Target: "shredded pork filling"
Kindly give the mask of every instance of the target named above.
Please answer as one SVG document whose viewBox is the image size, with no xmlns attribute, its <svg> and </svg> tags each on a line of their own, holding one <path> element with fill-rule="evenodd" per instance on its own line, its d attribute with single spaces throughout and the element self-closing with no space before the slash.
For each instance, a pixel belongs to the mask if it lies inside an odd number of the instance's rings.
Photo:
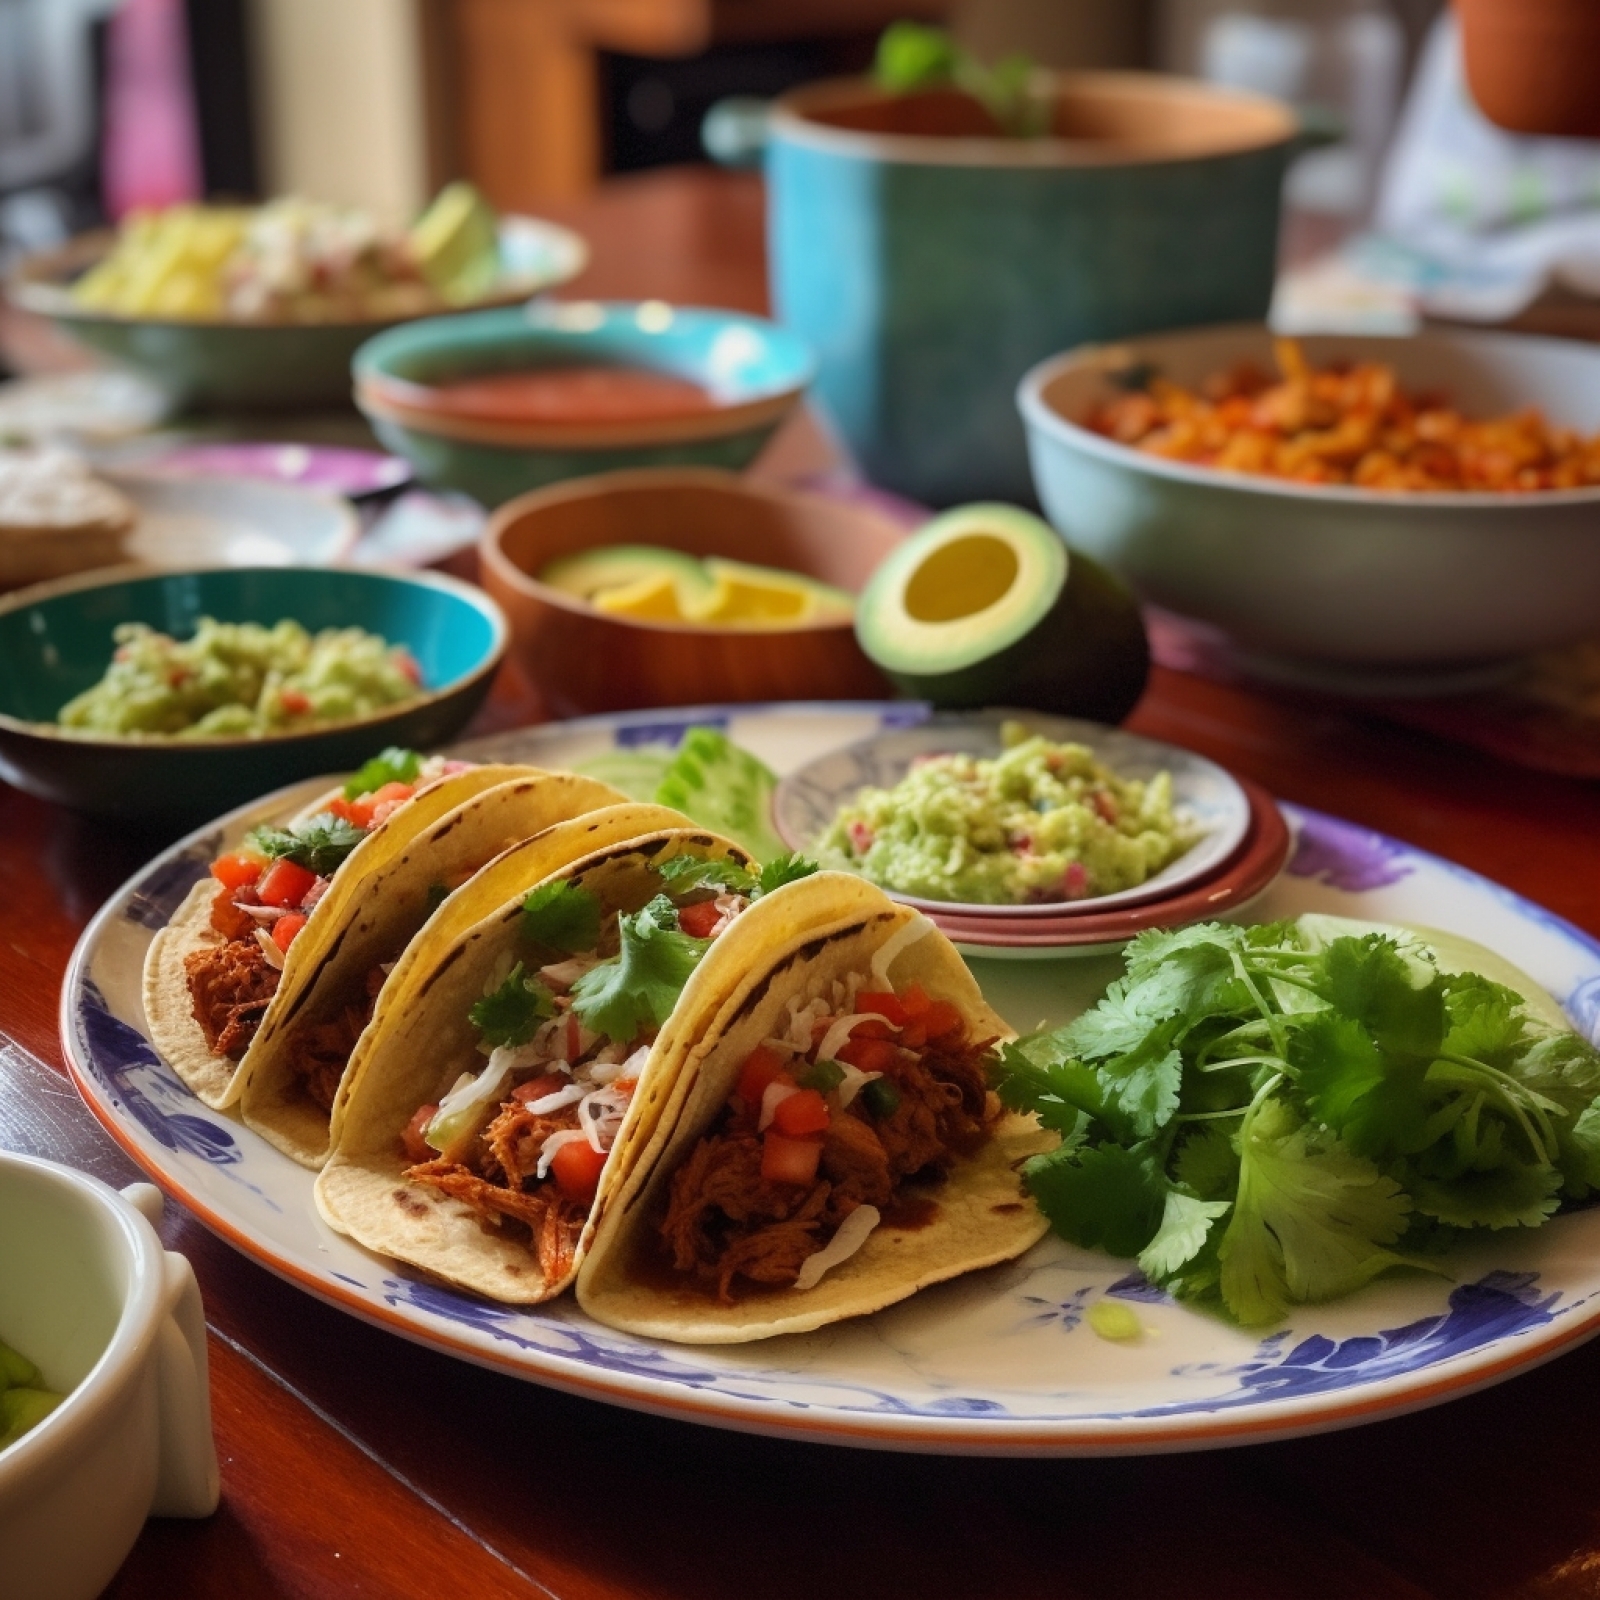
<svg viewBox="0 0 1600 1600">
<path fill-rule="evenodd" d="M 882 1074 L 899 1098 L 888 1116 L 873 1117 L 857 1095 L 845 1106 L 837 1089 L 826 1096 L 831 1111 L 815 1179 L 806 1186 L 763 1178 L 760 1109 L 734 1093 L 711 1132 L 702 1137 L 673 1177 L 660 1235 L 673 1267 L 731 1304 L 736 1280 L 767 1287 L 794 1284 L 804 1260 L 825 1246 L 848 1215 L 863 1204 L 891 1212 L 909 1180 L 941 1180 L 956 1156 L 971 1152 L 987 1134 L 998 1108 L 987 1090 L 985 1062 L 991 1041 L 968 1042 L 963 1031 L 918 1049 L 901 1048 Z M 812 1025 L 822 1031 L 832 1016 Z"/>
<path fill-rule="evenodd" d="M 278 986 L 279 972 L 268 961 L 253 933 L 248 939 L 231 939 L 221 945 L 208 945 L 187 954 L 183 960 L 191 998 L 192 1012 L 212 1053 L 238 1061 L 248 1047 Z"/>
</svg>

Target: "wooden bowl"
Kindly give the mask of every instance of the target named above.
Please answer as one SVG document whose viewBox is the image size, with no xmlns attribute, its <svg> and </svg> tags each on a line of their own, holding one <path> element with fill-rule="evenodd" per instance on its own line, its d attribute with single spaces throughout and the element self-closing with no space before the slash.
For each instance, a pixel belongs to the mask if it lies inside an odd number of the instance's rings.
<svg viewBox="0 0 1600 1600">
<path fill-rule="evenodd" d="M 511 618 L 514 649 L 556 715 L 697 703 L 874 698 L 890 693 L 884 678 L 861 652 L 848 620 L 755 631 L 638 620 L 605 614 L 537 580 L 536 574 L 557 557 L 606 545 L 647 544 L 789 569 L 856 592 L 906 531 L 877 511 L 813 494 L 788 491 L 715 470 L 673 468 L 619 471 L 555 486 L 516 498 L 493 514 L 480 545 L 482 582 Z"/>
</svg>

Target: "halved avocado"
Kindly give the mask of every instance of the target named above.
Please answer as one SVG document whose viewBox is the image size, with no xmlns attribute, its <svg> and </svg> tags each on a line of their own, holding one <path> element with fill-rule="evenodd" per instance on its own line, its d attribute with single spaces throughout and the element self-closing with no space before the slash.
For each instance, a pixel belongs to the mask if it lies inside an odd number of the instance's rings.
<svg viewBox="0 0 1600 1600">
<path fill-rule="evenodd" d="M 647 545 L 616 545 L 593 549 L 558 558 L 546 564 L 538 576 L 541 582 L 590 602 L 601 591 L 627 589 L 651 579 L 670 578 L 676 591 L 679 620 L 707 603 L 715 586 L 698 559 L 682 551 Z"/>
<path fill-rule="evenodd" d="M 905 692 L 954 710 L 1004 704 L 1113 723 L 1125 717 L 1141 696 L 1148 676 L 1149 646 L 1136 600 L 1120 582 L 1089 558 L 1069 549 L 1041 519 L 1009 505 L 982 503 L 952 509 L 936 518 L 891 553 L 874 574 L 857 604 L 856 633 L 863 650 Z"/>
</svg>

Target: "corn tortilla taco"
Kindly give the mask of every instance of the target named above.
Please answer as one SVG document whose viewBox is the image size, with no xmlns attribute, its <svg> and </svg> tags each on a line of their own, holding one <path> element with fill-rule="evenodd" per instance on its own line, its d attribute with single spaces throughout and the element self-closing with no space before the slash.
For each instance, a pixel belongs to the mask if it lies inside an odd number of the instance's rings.
<svg viewBox="0 0 1600 1600">
<path fill-rule="evenodd" d="M 332 1152 L 315 1189 L 324 1220 L 365 1246 L 476 1292 L 512 1303 L 535 1303 L 567 1287 L 581 1260 L 596 1199 L 643 1146 L 667 1100 L 674 1062 L 722 1003 L 723 988 L 750 948 L 732 935 L 763 886 L 744 851 L 661 807 L 618 806 L 554 828 L 487 869 L 509 893 L 504 903 L 455 941 L 432 940 L 417 956 L 387 1016 L 369 1032 L 349 1074 Z M 722 958 L 724 941 L 736 949 L 733 963 Z"/>
<path fill-rule="evenodd" d="M 388 749 L 349 781 L 320 796 L 283 826 L 253 829 L 243 845 L 220 856 L 155 938 L 147 953 L 143 973 L 144 1005 L 152 1042 L 201 1100 L 219 1110 L 234 1104 L 243 1089 L 243 1068 L 267 1014 L 291 998 L 316 964 L 323 943 L 360 902 L 364 880 L 416 834 L 480 791 L 536 772 L 521 765 L 474 765 Z"/>
<path fill-rule="evenodd" d="M 931 923 L 852 875 L 823 873 L 793 884 L 750 909 L 726 943 L 757 951 L 716 1018 L 678 1063 L 671 1102 L 648 1145 L 603 1199 L 594 1239 L 577 1280 L 578 1302 L 598 1322 L 647 1337 L 693 1343 L 741 1342 L 810 1329 L 882 1308 L 932 1283 L 1016 1257 L 1044 1235 L 1048 1223 L 1022 1191 L 1020 1164 L 1056 1141 L 1031 1118 L 1004 1112 L 986 1085 L 988 1051 L 1014 1034 L 986 1004 L 958 953 Z"/>
</svg>

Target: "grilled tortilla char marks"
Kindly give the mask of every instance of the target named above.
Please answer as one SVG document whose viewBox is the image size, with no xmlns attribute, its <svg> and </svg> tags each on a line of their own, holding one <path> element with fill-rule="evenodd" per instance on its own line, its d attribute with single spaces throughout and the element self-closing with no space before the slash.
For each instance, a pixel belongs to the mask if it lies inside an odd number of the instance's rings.
<svg viewBox="0 0 1600 1600">
<path fill-rule="evenodd" d="M 278 986 L 279 972 L 268 961 L 254 936 L 195 949 L 183 957 L 193 1012 L 212 1053 L 238 1060 L 249 1044 Z"/>
<path fill-rule="evenodd" d="M 793 1283 L 805 1259 L 821 1248 L 847 1216 L 863 1203 L 878 1207 L 892 1224 L 906 1179 L 942 1179 L 955 1157 L 972 1153 L 986 1138 L 993 1113 L 983 1063 L 993 1041 L 968 1042 L 963 1031 L 915 1050 L 902 1049 L 883 1073 L 900 1098 L 889 1116 L 868 1121 L 858 1097 L 848 1108 L 833 1107 L 816 1178 L 809 1186 L 776 1182 L 761 1177 L 762 1143 L 757 1127 L 759 1108 L 734 1095 L 714 1131 L 703 1137 L 672 1179 L 660 1236 L 675 1269 L 716 1292 L 723 1304 L 734 1302 L 736 1278 L 771 1286 Z M 907 1206 L 917 1225 L 928 1220 L 918 1207 Z"/>
</svg>

